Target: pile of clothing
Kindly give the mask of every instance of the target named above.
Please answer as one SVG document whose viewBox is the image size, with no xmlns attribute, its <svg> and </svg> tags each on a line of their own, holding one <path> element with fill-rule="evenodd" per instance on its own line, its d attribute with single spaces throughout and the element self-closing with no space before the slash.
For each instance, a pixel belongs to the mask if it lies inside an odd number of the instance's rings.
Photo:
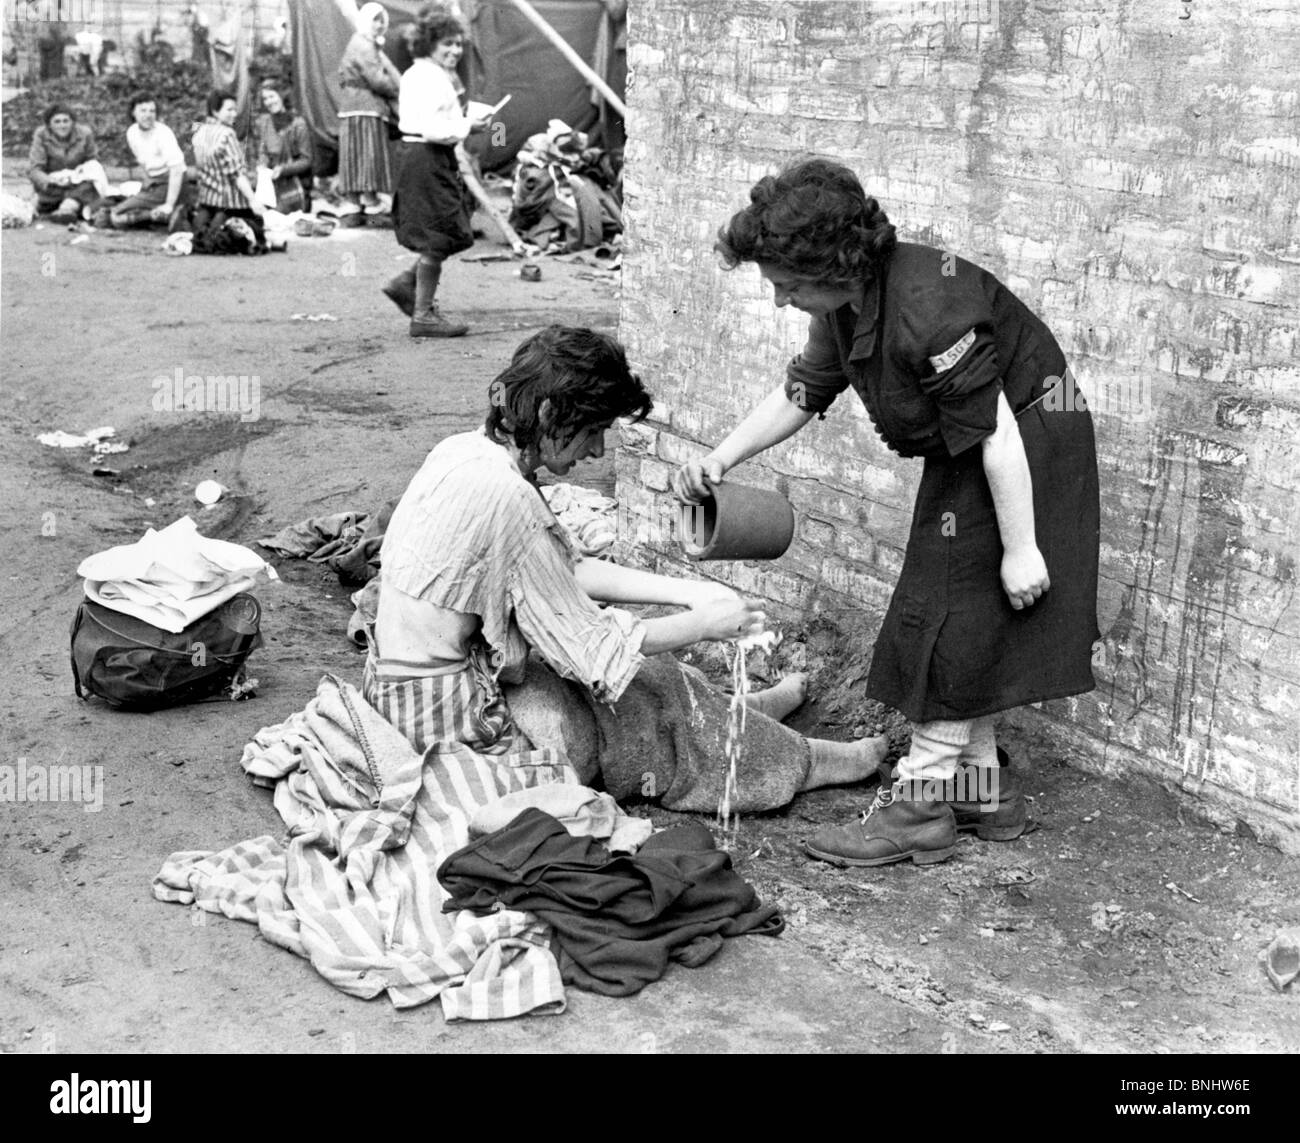
<svg viewBox="0 0 1300 1143">
<path fill-rule="evenodd" d="M 480 1020 L 564 1011 L 566 982 L 609 995 L 629 995 L 664 974 L 671 961 L 697 967 L 718 951 L 725 937 L 749 933 L 777 934 L 784 926 L 774 907 L 762 905 L 700 824 L 654 833 L 650 822 L 624 815 L 610 796 L 579 785 L 574 769 L 554 750 L 532 750 L 524 757 L 479 754 L 456 742 L 436 743 L 423 756 L 350 685 L 326 675 L 308 708 L 256 734 L 240 764 L 256 784 L 274 787 L 274 805 L 289 831 L 286 842 L 264 835 L 222 850 L 173 852 L 153 881 L 154 897 L 255 923 L 265 938 L 308 960 L 333 986 L 363 999 L 385 994 L 399 1008 L 440 1000 L 447 1020 Z"/>
<path fill-rule="evenodd" d="M 83 560 L 76 573 L 84 578 L 85 597 L 109 609 L 130 615 L 167 632 L 178 633 L 240 593 L 278 579 L 274 569 L 252 551 L 240 545 L 199 535 L 194 520 L 187 515 L 160 531 L 149 529 L 140 541 L 102 551 Z"/>
<path fill-rule="evenodd" d="M 547 131 L 530 136 L 517 155 L 509 222 L 525 241 L 548 253 L 566 253 L 614 242 L 622 236 L 622 173 L 608 153 L 589 146 L 586 133 L 574 131 L 560 120 L 551 120 Z"/>
</svg>

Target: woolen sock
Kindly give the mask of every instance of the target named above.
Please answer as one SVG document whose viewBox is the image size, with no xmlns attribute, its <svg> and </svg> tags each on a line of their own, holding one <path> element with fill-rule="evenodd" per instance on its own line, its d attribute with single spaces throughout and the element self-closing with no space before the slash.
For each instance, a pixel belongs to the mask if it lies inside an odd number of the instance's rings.
<svg viewBox="0 0 1300 1143">
<path fill-rule="evenodd" d="M 803 673 L 796 673 L 787 676 L 777 684 L 762 690 L 748 693 L 744 698 L 744 703 L 748 711 L 756 711 L 778 721 L 784 719 L 802 704 L 806 696 L 807 684 L 807 676 Z"/>
<path fill-rule="evenodd" d="M 896 781 L 904 781 L 938 779 L 945 781 L 955 776 L 960 756 L 970 740 L 972 721 L 937 720 L 913 725 L 911 746 L 907 755 L 900 759 L 895 774 Z"/>
<path fill-rule="evenodd" d="M 997 758 L 993 716 L 985 716 L 971 720 L 971 732 L 969 742 L 961 749 L 960 764 L 983 767 L 997 767 L 999 763 Z"/>
</svg>

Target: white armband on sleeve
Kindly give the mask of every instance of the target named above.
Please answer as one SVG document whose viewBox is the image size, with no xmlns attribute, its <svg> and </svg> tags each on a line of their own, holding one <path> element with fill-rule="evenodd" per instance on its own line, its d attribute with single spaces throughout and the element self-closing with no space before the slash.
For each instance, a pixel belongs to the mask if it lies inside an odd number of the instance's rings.
<svg viewBox="0 0 1300 1143">
<path fill-rule="evenodd" d="M 976 331 L 972 328 L 953 345 L 939 355 L 930 357 L 929 361 L 937 373 L 945 372 L 955 366 L 974 343 L 976 338 Z"/>
</svg>

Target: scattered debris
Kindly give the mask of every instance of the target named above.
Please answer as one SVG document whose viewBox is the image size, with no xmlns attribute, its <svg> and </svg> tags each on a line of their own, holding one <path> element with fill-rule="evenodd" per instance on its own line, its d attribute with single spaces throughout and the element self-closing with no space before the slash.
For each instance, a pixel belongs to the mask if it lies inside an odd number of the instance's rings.
<svg viewBox="0 0 1300 1143">
<path fill-rule="evenodd" d="M 303 321 L 318 322 L 322 321 L 335 322 L 339 320 L 337 316 L 327 313 L 313 314 L 295 313 L 291 315 L 290 320 L 297 321 Z"/>
<path fill-rule="evenodd" d="M 215 505 L 228 490 L 217 481 L 209 479 L 201 482 L 195 487 L 195 499 L 205 506 Z"/>
<path fill-rule="evenodd" d="M 79 435 L 60 430 L 39 434 L 36 439 L 43 445 L 61 448 L 80 448 L 97 444 L 101 441 L 115 435 L 115 430 L 111 425 L 86 431 Z"/>
<path fill-rule="evenodd" d="M 1174 881 L 1170 881 L 1165 884 L 1166 889 L 1180 894 L 1190 901 L 1201 903 L 1199 899 L 1180 887 Z"/>
<path fill-rule="evenodd" d="M 1300 974 L 1300 927 L 1278 931 L 1266 949 L 1263 955 L 1266 973 L 1274 987 L 1280 992 L 1287 988 Z"/>
<path fill-rule="evenodd" d="M 993 1021 L 987 1025 L 987 1030 L 994 1033 L 1000 1033 L 1007 1032 L 1012 1030 L 1011 1025 L 1001 1021 Z"/>
<path fill-rule="evenodd" d="M 532 262 L 526 262 L 520 268 L 519 275 L 522 280 L 532 282 L 540 281 L 542 277 L 542 271 L 539 264 Z"/>
</svg>

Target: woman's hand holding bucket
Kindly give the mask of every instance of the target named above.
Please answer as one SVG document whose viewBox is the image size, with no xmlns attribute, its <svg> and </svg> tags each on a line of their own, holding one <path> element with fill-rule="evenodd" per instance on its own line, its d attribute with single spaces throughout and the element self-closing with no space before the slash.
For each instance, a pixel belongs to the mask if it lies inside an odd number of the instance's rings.
<svg viewBox="0 0 1300 1143">
<path fill-rule="evenodd" d="M 721 483 L 726 469 L 721 461 L 714 456 L 707 456 L 700 459 L 687 462 L 679 468 L 673 479 L 673 491 L 679 501 L 684 504 L 697 504 L 711 496 L 713 486 Z"/>
</svg>

